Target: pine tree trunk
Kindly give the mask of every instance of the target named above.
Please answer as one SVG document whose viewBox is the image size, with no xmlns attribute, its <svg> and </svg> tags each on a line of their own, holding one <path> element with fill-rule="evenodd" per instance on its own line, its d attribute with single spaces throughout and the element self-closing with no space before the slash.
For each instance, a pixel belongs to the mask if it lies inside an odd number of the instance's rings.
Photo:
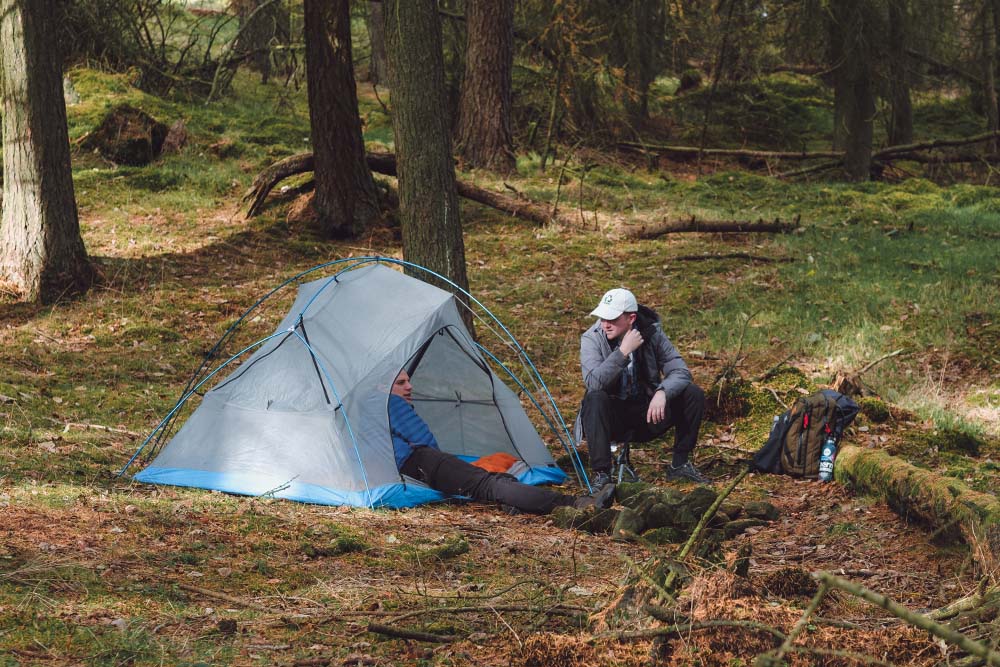
<svg viewBox="0 0 1000 667">
<path fill-rule="evenodd" d="M 366 16 L 366 25 L 369 38 L 370 50 L 370 58 L 367 76 L 367 81 L 375 85 L 387 83 L 388 79 L 384 32 L 384 16 L 382 0 L 368 2 L 368 12 Z"/>
<path fill-rule="evenodd" d="M 870 40 L 874 38 L 868 19 L 864 0 L 840 0 L 831 4 L 828 22 L 833 53 L 840 56 L 834 61 L 835 99 L 835 115 L 834 148 L 838 147 L 838 132 L 842 132 L 843 148 L 845 152 L 844 168 L 847 178 L 854 181 L 868 180 L 870 176 L 875 100 L 872 77 L 871 48 Z"/>
<path fill-rule="evenodd" d="M 658 2 L 647 0 L 631 0 L 628 11 L 625 39 L 626 64 L 625 69 L 625 83 L 629 90 L 625 105 L 631 119 L 636 123 L 648 118 L 648 93 L 650 85 L 656 76 L 661 45 L 665 28 L 665 14 Z"/>
<path fill-rule="evenodd" d="M 3 209 L 0 221 L 0 279 L 24 300 L 50 303 L 65 294 L 87 290 L 95 276 L 81 237 L 73 186 L 65 104 L 63 98 L 61 58 L 52 41 L 53 21 L 57 14 L 57 0 L 0 0 L 0 87 L 2 91 L 3 179 Z"/>
<path fill-rule="evenodd" d="M 403 253 L 406 259 L 441 274 L 467 290 L 468 284 L 451 146 L 450 125 L 447 114 L 440 21 L 435 0 L 386 0 L 384 8 L 386 41 L 392 102 L 393 125 L 397 162 Z"/>
<path fill-rule="evenodd" d="M 510 122 L 513 55 L 513 28 L 514 0 L 467 0 L 465 10 L 468 38 L 465 73 L 462 85 L 459 109 L 459 121 L 455 136 L 457 152 L 467 167 L 488 169 L 506 174 L 515 168 L 515 160 Z"/>
<path fill-rule="evenodd" d="M 888 77 L 891 112 L 888 133 L 888 145 L 893 146 L 910 144 L 913 140 L 913 117 L 910 93 L 909 77 L 906 66 L 908 57 L 906 52 L 909 28 L 909 23 L 906 5 L 907 0 L 889 0 L 888 6 L 889 14 L 888 52 L 889 62 L 889 73 Z"/>
<path fill-rule="evenodd" d="M 998 111 L 998 98 L 996 88 L 997 49 L 997 18 L 994 14 L 995 7 L 991 0 L 984 2 L 982 26 L 983 34 L 983 86 L 987 123 L 987 131 L 997 131 L 1000 127 L 1000 111 Z M 995 152 L 998 142 L 994 141 L 990 143 L 991 152 Z"/>
<path fill-rule="evenodd" d="M 318 215 L 322 232 L 330 238 L 344 238 L 356 236 L 380 214 L 378 194 L 367 163 L 361 129 L 351 51 L 349 0 L 306 0 L 304 4 L 308 95 L 315 168 L 316 187 L 313 204 Z"/>
</svg>

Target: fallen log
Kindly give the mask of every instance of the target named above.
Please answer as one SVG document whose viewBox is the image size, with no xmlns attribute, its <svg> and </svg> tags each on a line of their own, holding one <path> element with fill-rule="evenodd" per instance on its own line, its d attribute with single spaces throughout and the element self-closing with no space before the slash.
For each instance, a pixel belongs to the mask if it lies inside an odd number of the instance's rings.
<svg viewBox="0 0 1000 667">
<path fill-rule="evenodd" d="M 695 232 L 710 233 L 748 233 L 757 232 L 780 233 L 789 233 L 798 228 L 800 217 L 796 216 L 792 222 L 782 222 L 776 218 L 773 222 L 755 221 L 709 221 L 699 220 L 692 216 L 689 220 L 679 221 L 673 221 L 669 220 L 648 225 L 636 225 L 628 226 L 623 229 L 623 236 L 628 239 L 636 240 L 643 239 L 653 239 L 666 234 Z"/>
<path fill-rule="evenodd" d="M 511 196 L 487 190 L 463 181 L 456 179 L 456 186 L 459 196 L 496 209 L 513 216 L 543 225 L 560 219 L 558 215 L 554 216 L 547 205 L 520 197 Z M 247 219 L 260 213 L 269 193 L 278 183 L 289 177 L 314 170 L 314 159 L 312 153 L 303 153 L 280 160 L 259 173 L 243 197 L 243 203 L 250 202 L 246 215 Z M 370 169 L 377 173 L 390 176 L 396 176 L 396 159 L 393 153 L 378 152 L 366 154 L 366 160 Z"/>
<path fill-rule="evenodd" d="M 837 481 L 884 499 L 891 508 L 905 519 L 918 521 L 932 528 L 945 539 L 959 539 L 969 544 L 972 556 L 985 572 L 995 572 L 1000 562 L 1000 501 L 994 495 L 973 490 L 960 481 L 918 468 L 903 460 L 878 450 L 845 445 L 837 455 L 835 473 Z"/>
<path fill-rule="evenodd" d="M 744 149 L 702 149 L 695 147 L 666 145 L 637 142 L 618 142 L 619 147 L 632 150 L 651 151 L 663 154 L 691 158 L 700 156 L 733 157 L 760 159 L 804 160 L 823 158 L 842 158 L 844 153 L 840 151 L 775 151 Z"/>
</svg>

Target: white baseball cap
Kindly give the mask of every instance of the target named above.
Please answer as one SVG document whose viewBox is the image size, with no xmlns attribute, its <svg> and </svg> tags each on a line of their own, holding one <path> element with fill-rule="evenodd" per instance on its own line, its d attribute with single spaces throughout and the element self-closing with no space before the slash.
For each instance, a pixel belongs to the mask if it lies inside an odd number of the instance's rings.
<svg viewBox="0 0 1000 667">
<path fill-rule="evenodd" d="M 595 309 L 589 315 L 606 320 L 613 320 L 619 317 L 623 312 L 636 312 L 638 309 L 637 301 L 633 293 L 626 289 L 622 288 L 615 288 L 606 292 Z"/>
</svg>

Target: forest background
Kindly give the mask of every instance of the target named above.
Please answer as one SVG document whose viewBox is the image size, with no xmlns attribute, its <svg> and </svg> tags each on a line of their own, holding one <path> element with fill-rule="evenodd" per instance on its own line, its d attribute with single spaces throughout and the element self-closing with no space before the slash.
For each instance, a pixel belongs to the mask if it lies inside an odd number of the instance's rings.
<svg viewBox="0 0 1000 667">
<path fill-rule="evenodd" d="M 1000 455 L 997 150 L 998 3 L 915 0 L 655 2 L 396 2 L 0 1 L 4 160 L 0 320 L 0 664 L 745 664 L 781 648 L 782 638 L 747 623 L 798 636 L 780 659 L 858 665 L 859 658 L 823 654 L 840 646 L 899 665 L 995 659 L 958 642 L 902 630 L 897 617 L 842 591 L 822 595 L 812 611 L 841 625 L 795 624 L 818 589 L 809 572 L 839 570 L 990 645 L 996 573 L 992 532 Z M 772 417 L 804 393 L 833 384 L 856 395 L 865 410 L 848 437 L 862 463 L 836 485 L 752 476 L 732 493 L 742 504 L 770 499 L 782 517 L 726 539 L 711 553 L 610 536 L 460 505 L 391 512 L 335 509 L 134 485 L 115 474 L 172 405 L 205 353 L 239 315 L 275 284 L 331 258 L 374 254 L 407 258 L 469 287 L 523 342 L 561 409 L 572 417 L 582 396 L 576 345 L 596 296 L 625 284 L 664 316 L 664 326 L 711 397 L 698 461 L 721 490 L 762 442 Z M 683 561 L 671 614 L 625 600 L 665 561 Z M 289 303 L 280 299 L 243 333 L 249 342 L 269 333 Z M 654 448 L 636 451 L 639 472 L 649 482 L 662 478 L 662 455 Z M 426 633 L 422 639 L 386 638 L 382 623 Z M 691 621 L 732 623 L 723 629 L 679 627 Z M 942 612 L 957 599 L 978 615 Z M 957 504 L 920 491 L 938 487 Z"/>
</svg>

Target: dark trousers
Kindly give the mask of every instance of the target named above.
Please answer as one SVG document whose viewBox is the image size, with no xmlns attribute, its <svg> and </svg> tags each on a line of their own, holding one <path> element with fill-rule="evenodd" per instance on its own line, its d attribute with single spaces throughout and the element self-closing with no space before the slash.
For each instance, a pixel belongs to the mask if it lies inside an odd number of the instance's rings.
<svg viewBox="0 0 1000 667">
<path fill-rule="evenodd" d="M 442 452 L 432 447 L 416 447 L 400 469 L 403 473 L 426 484 L 432 488 L 448 495 L 465 496 L 481 501 L 496 502 L 514 507 L 524 512 L 536 514 L 548 514 L 557 506 L 572 505 L 574 498 L 543 488 L 521 483 L 509 475 L 489 472 L 464 461 L 456 456 Z"/>
<path fill-rule="evenodd" d="M 703 389 L 692 383 L 674 398 L 667 402 L 664 420 L 656 424 L 646 423 L 649 400 L 627 401 L 614 397 L 603 391 L 587 391 L 581 407 L 581 422 L 588 445 L 591 467 L 595 472 L 610 471 L 612 463 L 610 443 L 614 441 L 647 442 L 661 436 L 671 427 L 675 427 L 674 452 L 674 462 L 676 466 L 687 460 L 695 446 L 704 411 L 705 397 Z"/>
</svg>

